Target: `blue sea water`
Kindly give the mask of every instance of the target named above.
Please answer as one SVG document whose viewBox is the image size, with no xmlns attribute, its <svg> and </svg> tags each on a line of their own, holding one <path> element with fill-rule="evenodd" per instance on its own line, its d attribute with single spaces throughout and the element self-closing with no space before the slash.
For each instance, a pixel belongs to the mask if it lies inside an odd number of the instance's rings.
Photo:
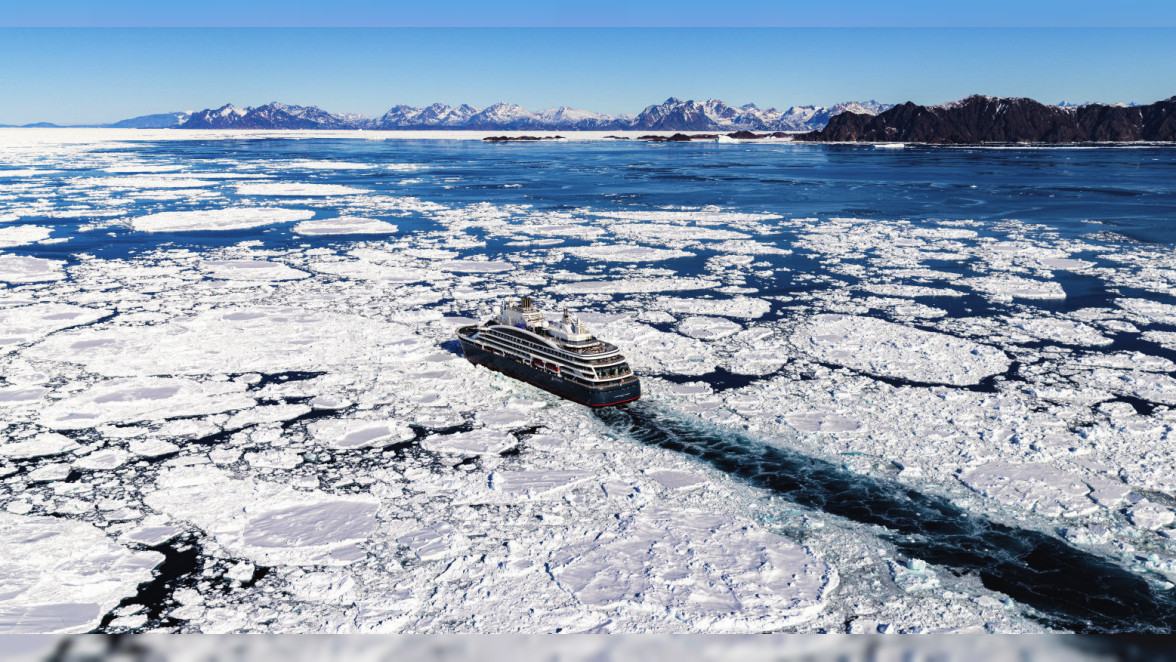
<svg viewBox="0 0 1176 662">
<path fill-rule="evenodd" d="M 1176 242 L 1176 148 L 952 148 L 909 146 L 901 150 L 841 145 L 717 144 L 652 144 L 634 141 L 490 144 L 475 141 L 299 139 L 195 140 L 120 143 L 116 155 L 155 165 L 181 164 L 186 172 L 218 173 L 233 167 L 256 168 L 276 177 L 267 181 L 294 181 L 351 185 L 382 193 L 458 205 L 488 201 L 556 210 L 589 207 L 608 210 L 717 205 L 729 210 L 778 213 L 790 217 L 847 216 L 886 219 L 970 219 L 992 223 L 1006 219 L 1045 224 L 1067 237 L 1110 231 L 1129 239 L 1170 245 Z M 84 251 L 112 256 L 166 242 L 205 247 L 258 238 L 273 247 L 331 240 L 293 237 L 280 226 L 238 231 L 152 235 L 116 230 L 113 236 L 78 237 L 65 246 L 37 248 L 46 256 Z M 373 164 L 415 164 L 422 169 L 409 173 L 385 170 L 269 171 L 265 166 L 275 160 L 335 160 Z M 136 202 L 126 209 L 127 215 L 200 208 L 200 201 Z M 67 167 L 61 174 L 45 180 L 109 176 L 107 172 Z M 397 219 L 404 230 L 433 229 L 428 223 Z M 56 222 L 61 231 L 69 233 L 69 223 Z M 39 221 L 34 215 L 20 222 Z"/>
</svg>

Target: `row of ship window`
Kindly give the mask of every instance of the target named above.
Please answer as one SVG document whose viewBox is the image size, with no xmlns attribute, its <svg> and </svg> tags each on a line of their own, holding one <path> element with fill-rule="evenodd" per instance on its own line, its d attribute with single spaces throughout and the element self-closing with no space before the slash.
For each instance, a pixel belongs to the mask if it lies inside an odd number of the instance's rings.
<svg viewBox="0 0 1176 662">
<path fill-rule="evenodd" d="M 618 377 L 622 377 L 631 373 L 627 363 L 620 363 L 618 365 L 602 369 L 595 369 L 595 375 L 597 378 Z M 536 345 L 532 343 L 526 341 L 513 339 L 508 337 L 490 336 L 489 340 L 512 344 L 522 347 L 526 345 Z M 571 367 L 583 369 L 573 364 Z M 526 359 L 526 356 L 520 358 Z M 505 334 L 500 335 L 505 336 Z"/>
<path fill-rule="evenodd" d="M 500 331 L 495 330 L 496 334 L 492 336 L 496 339 L 500 338 L 508 342 L 512 342 L 524 347 L 555 354 L 559 359 L 571 362 L 577 362 L 593 364 L 604 362 L 612 362 L 618 360 L 618 356 L 611 357 L 606 359 L 585 359 L 565 352 L 570 358 L 558 355 L 559 350 L 527 340 L 515 337 Z"/>
</svg>

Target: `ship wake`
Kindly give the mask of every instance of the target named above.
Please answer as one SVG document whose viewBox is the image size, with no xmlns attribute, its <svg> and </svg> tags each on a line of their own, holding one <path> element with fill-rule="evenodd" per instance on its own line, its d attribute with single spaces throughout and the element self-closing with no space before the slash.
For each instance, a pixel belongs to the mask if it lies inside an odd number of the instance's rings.
<svg viewBox="0 0 1176 662">
<path fill-rule="evenodd" d="M 1176 627 L 1176 600 L 1145 578 L 1106 559 L 1075 548 L 1057 538 L 1035 530 L 1014 527 L 963 511 L 945 498 L 927 494 L 883 478 L 865 476 L 842 469 L 835 464 L 685 418 L 649 401 L 596 411 L 597 416 L 612 429 L 641 443 L 691 455 L 737 478 L 801 506 L 853 521 L 886 529 L 882 537 L 902 553 L 944 567 L 957 574 L 978 576 L 986 588 L 1003 593 L 1035 612 L 1026 614 L 1052 628 L 1081 632 L 1170 631 Z"/>
</svg>

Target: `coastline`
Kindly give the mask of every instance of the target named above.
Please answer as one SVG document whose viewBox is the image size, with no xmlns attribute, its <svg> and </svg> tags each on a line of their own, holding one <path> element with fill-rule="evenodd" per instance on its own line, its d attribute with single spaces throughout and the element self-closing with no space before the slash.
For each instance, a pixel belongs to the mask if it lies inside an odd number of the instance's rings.
<svg viewBox="0 0 1176 662">
<path fill-rule="evenodd" d="M 120 142 L 200 140 L 337 139 L 378 141 L 401 140 L 442 140 L 504 143 L 625 142 L 723 144 L 762 144 L 804 146 L 809 145 L 854 146 L 884 149 L 904 147 L 965 149 L 1096 149 L 1108 148 L 1127 149 L 1176 147 L 1176 142 L 1143 141 L 1129 142 L 1036 143 L 935 143 L 904 141 L 807 141 L 774 137 L 747 139 L 730 138 L 728 134 L 718 133 L 723 139 L 663 140 L 642 140 L 649 135 L 668 139 L 684 131 L 548 131 L 385 130 L 377 131 L 361 130 L 145 129 L 51 127 L 0 127 L 0 145 L 12 145 L 24 142 L 41 142 L 51 135 L 55 142 L 71 142 L 116 141 Z M 503 136 L 512 140 L 490 141 L 485 139 Z M 539 140 L 517 140 L 529 135 Z M 802 132 L 788 132 L 798 136 Z"/>
</svg>

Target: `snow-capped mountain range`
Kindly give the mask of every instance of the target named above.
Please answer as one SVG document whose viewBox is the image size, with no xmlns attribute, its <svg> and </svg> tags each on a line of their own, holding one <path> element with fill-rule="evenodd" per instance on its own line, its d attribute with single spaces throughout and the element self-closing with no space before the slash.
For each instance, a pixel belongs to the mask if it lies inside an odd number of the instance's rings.
<svg viewBox="0 0 1176 662">
<path fill-rule="evenodd" d="M 582 130 L 721 131 L 809 131 L 823 128 L 830 118 L 842 112 L 876 114 L 891 106 L 873 101 L 844 103 L 829 107 L 795 106 L 783 111 L 772 108 L 761 110 L 753 104 L 736 107 L 714 99 L 701 102 L 671 98 L 660 104 L 649 106 L 637 115 L 600 113 L 566 107 L 532 111 L 516 104 L 498 103 L 483 109 L 464 104 L 456 107 L 438 103 L 422 108 L 398 104 L 378 118 L 352 114 L 333 114 L 314 106 L 300 106 L 275 103 L 243 109 L 228 105 L 196 112 L 175 124 L 175 128 L 192 129 L 347 129 L 389 130 L 406 129 L 525 130 L 577 131 Z"/>
</svg>

